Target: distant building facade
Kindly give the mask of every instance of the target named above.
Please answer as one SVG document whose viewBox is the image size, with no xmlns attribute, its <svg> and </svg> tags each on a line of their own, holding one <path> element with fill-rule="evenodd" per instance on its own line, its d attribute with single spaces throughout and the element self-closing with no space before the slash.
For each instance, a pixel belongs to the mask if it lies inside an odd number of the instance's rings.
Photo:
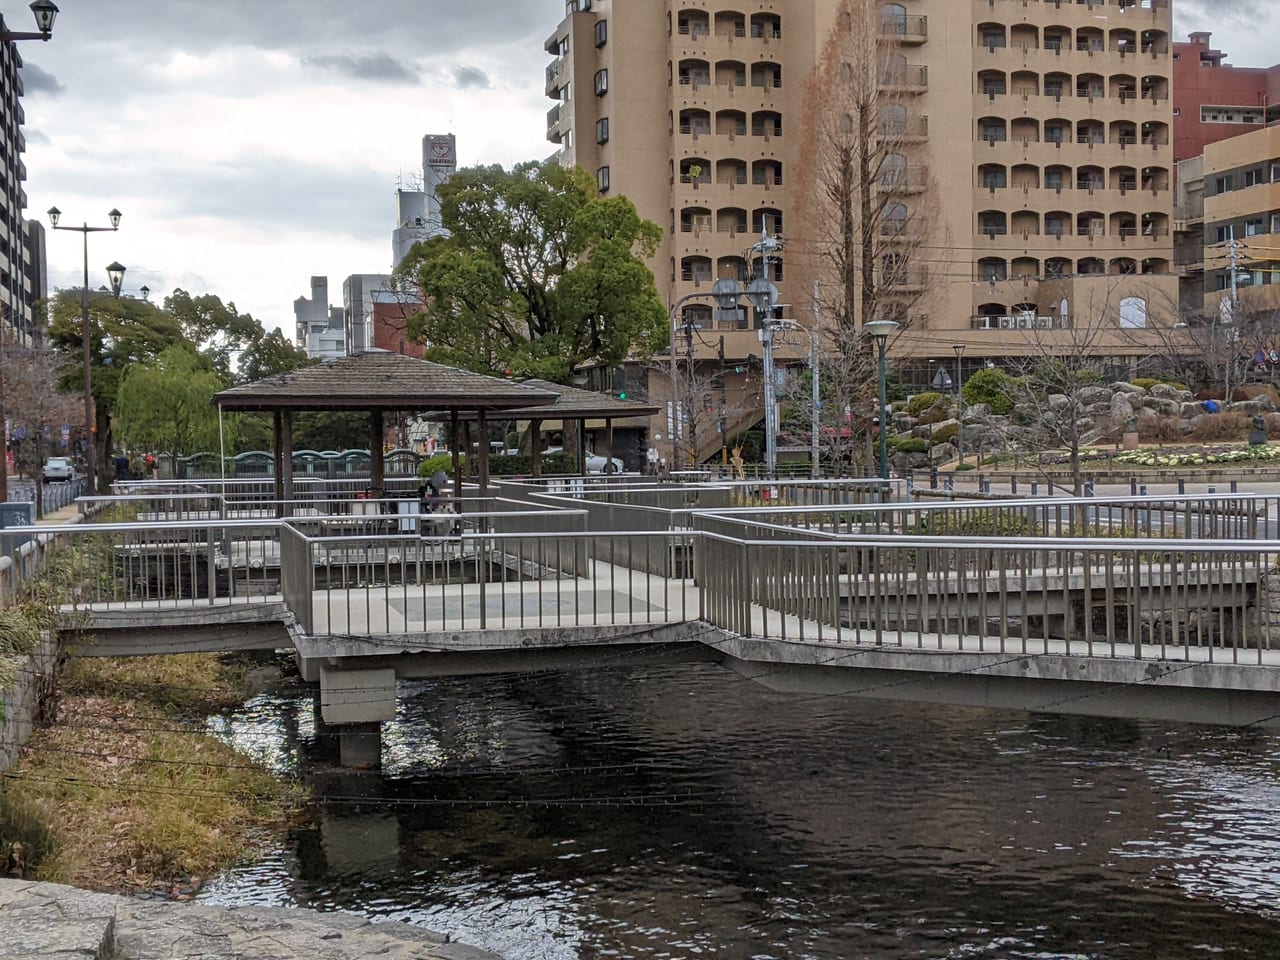
<svg viewBox="0 0 1280 960">
<path fill-rule="evenodd" d="M 1173 44 L 1174 160 L 1182 160 L 1201 155 L 1208 145 L 1251 131 L 1280 118 L 1280 66 L 1262 67 L 1238 67 L 1225 62 L 1227 53 L 1213 48 L 1209 31 L 1189 34 L 1189 41 Z"/>
<path fill-rule="evenodd" d="M 15 42 L 0 42 L 0 134 L 0 178 L 0 309 L 6 345 L 32 345 L 42 339 L 45 322 L 36 305 L 47 295 L 47 269 L 44 228 L 37 222 L 27 221 L 22 217 L 28 201 L 24 187 L 27 171 L 21 155 L 27 149 L 24 134 L 25 113 L 21 101 L 24 90 L 20 69 L 23 62 Z M 0 16 L 0 30 L 7 29 Z"/>
<path fill-rule="evenodd" d="M 332 359 L 345 356 L 347 351 L 343 308 L 329 305 L 328 277 L 312 276 L 311 281 L 311 298 L 299 297 L 294 303 L 296 326 L 296 344 L 305 350 L 308 356 L 314 359 Z"/>
<path fill-rule="evenodd" d="M 457 169 L 456 137 L 452 134 L 426 134 L 423 139 L 423 190 L 398 189 L 396 193 L 397 219 L 392 237 L 393 255 L 393 268 L 400 264 L 415 243 L 443 233 L 438 189 Z"/>
</svg>

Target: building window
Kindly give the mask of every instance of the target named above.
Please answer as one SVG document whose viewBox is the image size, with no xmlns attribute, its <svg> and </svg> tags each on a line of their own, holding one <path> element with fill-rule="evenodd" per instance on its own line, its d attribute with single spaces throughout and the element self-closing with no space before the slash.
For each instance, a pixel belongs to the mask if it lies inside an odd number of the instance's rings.
<svg viewBox="0 0 1280 960">
<path fill-rule="evenodd" d="M 594 91 L 597 96 L 601 96 L 608 92 L 608 73 L 607 69 L 602 69 L 596 72 L 594 79 Z"/>
<path fill-rule="evenodd" d="M 596 124 L 596 140 L 597 144 L 603 144 L 609 141 L 609 119 L 606 117 L 598 120 Z"/>
<path fill-rule="evenodd" d="M 600 167 L 597 171 L 597 182 L 598 190 L 602 193 L 607 192 L 610 188 L 610 169 L 608 165 Z"/>
<path fill-rule="evenodd" d="M 1244 179 L 1243 187 L 1250 187 L 1262 184 L 1267 182 L 1265 169 L 1260 168 L 1245 171 L 1243 175 Z"/>
<path fill-rule="evenodd" d="M 594 31 L 595 39 L 595 47 L 600 48 L 607 44 L 607 20 L 599 20 L 595 25 Z"/>
<path fill-rule="evenodd" d="M 1233 188 L 1233 183 L 1231 175 L 1227 175 L 1216 178 L 1214 187 L 1215 195 L 1230 192 Z"/>
</svg>

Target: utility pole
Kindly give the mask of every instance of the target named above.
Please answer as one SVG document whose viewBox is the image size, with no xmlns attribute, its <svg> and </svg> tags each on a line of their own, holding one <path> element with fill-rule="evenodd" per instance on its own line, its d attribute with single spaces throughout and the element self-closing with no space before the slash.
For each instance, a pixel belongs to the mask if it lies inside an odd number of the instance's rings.
<svg viewBox="0 0 1280 960">
<path fill-rule="evenodd" d="M 816 479 L 821 476 L 820 461 L 820 423 L 821 403 L 819 377 L 820 349 L 820 307 L 819 303 L 820 285 L 818 281 L 814 281 L 812 303 L 812 328 L 810 332 L 811 413 L 811 478 Z"/>
<path fill-rule="evenodd" d="M 760 241 L 752 247 L 752 251 L 761 254 L 761 273 L 751 284 L 748 293 L 756 310 L 760 326 L 759 337 L 762 345 L 764 389 L 766 458 L 766 473 L 769 478 L 775 477 L 777 464 L 777 436 L 776 385 L 774 379 L 773 335 L 774 327 L 774 313 L 777 292 L 770 279 L 773 255 L 781 246 L 781 241 L 769 234 L 766 219 L 762 216 Z"/>
<path fill-rule="evenodd" d="M 1230 309 L 1224 319 L 1226 346 L 1224 408 L 1231 403 L 1232 393 L 1232 376 L 1235 359 L 1235 345 L 1236 334 L 1234 322 L 1239 304 L 1238 264 L 1239 260 L 1239 245 L 1234 236 L 1234 224 L 1228 227 L 1228 251 L 1230 274 Z"/>
</svg>

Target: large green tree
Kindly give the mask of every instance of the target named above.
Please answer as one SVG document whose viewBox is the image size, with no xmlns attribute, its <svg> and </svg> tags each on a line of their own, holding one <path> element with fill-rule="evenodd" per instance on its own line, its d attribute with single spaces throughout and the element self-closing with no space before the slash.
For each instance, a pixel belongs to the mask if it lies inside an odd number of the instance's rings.
<svg viewBox="0 0 1280 960">
<path fill-rule="evenodd" d="M 188 345 L 176 344 L 165 349 L 153 363 L 134 364 L 127 370 L 117 393 L 115 415 L 117 431 L 122 441 L 129 446 L 165 452 L 177 457 L 218 448 L 218 417 L 210 399 L 224 386 L 224 380 L 214 369 L 211 359 L 196 353 Z"/>
<path fill-rule="evenodd" d="M 408 324 L 411 335 L 428 345 L 429 359 L 484 372 L 501 372 L 565 382 L 576 368 L 587 362 L 618 363 L 630 354 L 647 355 L 667 343 L 666 314 L 644 258 L 652 256 L 662 235 L 658 225 L 640 218 L 631 202 L 623 197 L 601 198 L 590 175 L 580 168 L 566 168 L 554 163 L 526 162 L 508 171 L 496 165 L 461 170 L 440 188 L 442 223 L 449 233 L 418 244 L 400 267 L 400 274 L 417 282 L 428 306 Z"/>
</svg>

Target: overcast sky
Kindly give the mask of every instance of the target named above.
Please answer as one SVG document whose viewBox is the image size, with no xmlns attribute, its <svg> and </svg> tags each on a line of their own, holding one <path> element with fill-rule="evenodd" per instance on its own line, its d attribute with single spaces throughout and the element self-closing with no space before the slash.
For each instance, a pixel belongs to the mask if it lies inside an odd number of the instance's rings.
<svg viewBox="0 0 1280 960">
<path fill-rule="evenodd" d="M 68 223 L 103 225 L 112 206 L 125 214 L 119 234 L 90 237 L 91 286 L 106 284 L 104 266 L 116 258 L 127 266 L 126 293 L 147 285 L 159 297 L 180 286 L 195 294 L 212 292 L 292 336 L 294 298 L 308 295 L 310 275 L 328 275 L 335 306 L 347 274 L 387 272 L 397 179 L 420 169 L 422 135 L 454 132 L 462 165 L 544 158 L 554 149 L 545 139 L 544 41 L 563 14 L 563 0 L 269 0 L 58 0 L 61 10 L 51 43 L 23 42 L 29 215 L 47 222 L 43 211 L 56 204 Z M 1237 65 L 1265 65 L 1279 58 L 1272 41 L 1280 27 L 1280 0 L 1175 0 L 1178 39 L 1192 29 L 1210 29 Z M 64 232 L 49 235 L 50 286 L 79 286 L 82 266 L 80 235 Z M 33 29 L 25 0 L 0 0 L 9 29 Z"/>
</svg>

